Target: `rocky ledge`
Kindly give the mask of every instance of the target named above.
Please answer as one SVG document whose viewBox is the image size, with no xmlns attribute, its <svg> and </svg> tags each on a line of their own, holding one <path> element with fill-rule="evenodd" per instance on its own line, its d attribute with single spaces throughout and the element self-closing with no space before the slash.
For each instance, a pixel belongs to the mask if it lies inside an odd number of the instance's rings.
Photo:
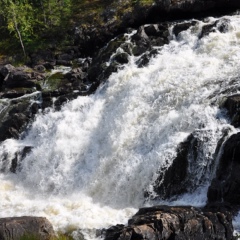
<svg viewBox="0 0 240 240">
<path fill-rule="evenodd" d="M 105 233 L 105 240 L 157 240 L 183 240 L 188 239 L 201 240 L 205 239 L 212 240 L 229 240 L 233 239 L 233 235 L 232 218 L 230 212 L 214 212 L 202 209 L 198 209 L 193 207 L 184 207 L 180 206 L 176 207 L 162 206 L 155 206 L 153 207 L 140 209 L 128 222 L 128 226 L 118 225 L 107 229 Z"/>
<path fill-rule="evenodd" d="M 46 218 L 40 217 L 33 217 L 25 216 L 23 217 L 22 217 L 0 218 L 0 239 L 3 240 L 12 240 L 29 239 L 33 239 L 48 240 L 52 239 L 55 235 L 53 228 L 51 224 Z"/>
</svg>

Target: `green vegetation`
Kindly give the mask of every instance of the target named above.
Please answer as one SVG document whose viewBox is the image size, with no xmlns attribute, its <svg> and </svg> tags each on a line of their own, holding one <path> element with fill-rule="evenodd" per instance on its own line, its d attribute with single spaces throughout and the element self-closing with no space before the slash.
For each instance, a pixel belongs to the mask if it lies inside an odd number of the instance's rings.
<svg viewBox="0 0 240 240">
<path fill-rule="evenodd" d="M 118 0 L 0 0 L 1 5 L 0 12 L 0 29 L 1 33 L 0 38 L 0 62 L 4 55 L 11 55 L 22 52 L 24 59 L 31 52 L 51 46 L 56 46 L 60 47 L 71 43 L 72 39 L 67 33 L 74 25 L 84 29 L 102 26 L 109 21 L 120 22 L 123 15 L 132 11 L 136 5 L 143 6 L 152 4 L 155 0 L 126 0 L 122 1 Z M 105 17 L 103 13 L 109 10 L 113 12 L 110 19 Z"/>
</svg>

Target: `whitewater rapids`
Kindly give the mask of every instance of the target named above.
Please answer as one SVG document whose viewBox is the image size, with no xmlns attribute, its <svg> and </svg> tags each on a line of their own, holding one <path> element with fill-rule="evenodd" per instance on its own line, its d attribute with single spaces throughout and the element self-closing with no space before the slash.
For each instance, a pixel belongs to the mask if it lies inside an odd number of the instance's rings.
<svg viewBox="0 0 240 240">
<path fill-rule="evenodd" d="M 207 137 L 209 141 L 206 147 L 206 155 L 213 156 L 218 141 L 222 136 L 224 129 L 230 129 L 230 134 L 239 131 L 230 125 L 225 113 L 218 109 L 224 95 L 220 93 L 229 86 L 233 79 L 239 77 L 240 61 L 240 15 L 225 17 L 219 20 L 229 19 L 228 31 L 223 33 L 217 31 L 199 39 L 200 31 L 205 24 L 216 21 L 213 17 L 204 21 L 198 21 L 196 25 L 181 33 L 178 37 L 171 35 L 170 43 L 159 48 L 157 56 L 151 59 L 148 66 L 139 69 L 135 63 L 137 59 L 131 55 L 128 63 L 119 71 L 111 75 L 104 85 L 100 87 L 94 95 L 81 97 L 69 102 L 62 107 L 61 111 L 50 110 L 46 114 L 39 113 L 25 137 L 19 140 L 8 139 L 0 145 L 0 169 L 6 152 L 10 156 L 25 146 L 33 147 L 31 152 L 26 156 L 18 170 L 15 174 L 8 171 L 0 173 L 0 217 L 20 216 L 24 215 L 41 216 L 47 217 L 57 231 L 70 232 L 75 230 L 74 235 L 77 239 L 77 230 L 81 229 L 87 239 L 94 239 L 94 229 L 105 228 L 118 223 L 125 223 L 142 205 L 152 205 L 144 197 L 145 190 L 152 191 L 154 181 L 161 166 L 169 165 L 176 155 L 176 149 L 179 143 L 184 141 L 195 129 L 210 133 Z M 196 206 L 203 206 L 207 201 L 206 192 L 209 183 L 207 180 L 204 185 L 200 186 L 193 193 L 180 196 L 173 204 L 190 204 Z M 206 165 L 204 156 L 200 165 Z M 206 178 L 210 180 L 213 173 L 207 172 L 210 176 Z M 239 224 L 236 217 L 235 226 Z"/>
</svg>

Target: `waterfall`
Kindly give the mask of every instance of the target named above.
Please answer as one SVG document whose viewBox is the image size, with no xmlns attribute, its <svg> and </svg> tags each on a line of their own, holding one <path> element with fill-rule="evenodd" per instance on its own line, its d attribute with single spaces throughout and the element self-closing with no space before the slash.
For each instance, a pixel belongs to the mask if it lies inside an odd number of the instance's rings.
<svg viewBox="0 0 240 240">
<path fill-rule="evenodd" d="M 230 125 L 224 111 L 219 109 L 219 105 L 233 81 L 239 76 L 240 62 L 240 15 L 222 17 L 219 21 L 228 21 L 228 31 L 214 31 L 205 36 L 200 37 L 202 27 L 217 20 L 212 17 L 198 22 L 177 36 L 171 35 L 170 43 L 158 48 L 158 54 L 152 58 L 147 66 L 140 68 L 136 65 L 137 57 L 129 56 L 129 63 L 110 76 L 94 95 L 82 96 L 65 104 L 59 112 L 51 109 L 46 113 L 39 113 L 23 138 L 19 140 L 8 139 L 0 145 L 1 152 L 0 159 L 0 181 L 0 217 L 30 215 L 47 217 L 53 224 L 56 230 L 69 231 L 81 229 L 85 231 L 86 239 L 92 239 L 91 229 L 98 229 L 119 223 L 125 223 L 141 206 L 154 204 L 145 200 L 144 193 L 147 189 L 154 196 L 153 185 L 160 167 L 168 167 L 176 156 L 177 146 L 193 132 L 204 142 L 207 138 L 206 144 L 202 146 L 202 154 L 198 159 L 198 168 L 194 179 L 196 185 L 193 191 L 179 197 L 172 202 L 158 200 L 153 203 L 188 204 L 202 207 L 206 202 L 206 190 L 214 172 L 208 169 L 203 171 L 213 158 L 218 143 L 227 129 L 229 135 L 239 131 Z M 25 146 L 31 147 L 31 151 L 24 156 L 15 173 L 10 172 L 10 164 L 8 160 Z"/>
</svg>

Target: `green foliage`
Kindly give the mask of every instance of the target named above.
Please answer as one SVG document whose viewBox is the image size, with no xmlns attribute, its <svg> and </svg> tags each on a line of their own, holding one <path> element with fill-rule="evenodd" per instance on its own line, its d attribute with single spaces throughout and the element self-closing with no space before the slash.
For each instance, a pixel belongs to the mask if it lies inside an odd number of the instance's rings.
<svg viewBox="0 0 240 240">
<path fill-rule="evenodd" d="M 110 21 L 114 21 L 114 25 L 120 23 L 123 15 L 134 10 L 135 6 L 150 5 L 156 1 L 152 0 L 126 0 L 122 1 L 118 0 L 0 0 L 0 32 L 0 54 L 4 54 L 4 50 L 9 55 L 19 53 L 22 48 L 24 55 L 27 55 L 34 50 L 44 48 L 49 45 L 58 46 L 62 43 L 66 44 L 72 41 L 72 39 L 65 36 L 67 36 L 66 32 L 73 26 L 80 26 L 83 28 L 102 27 L 109 19 L 104 19 L 104 12 L 109 10 L 114 11 L 114 15 L 112 15 Z"/>
<path fill-rule="evenodd" d="M 53 38 L 55 31 L 59 31 L 60 26 L 62 28 L 66 27 L 70 17 L 71 13 L 71 0 L 1 0 L 0 17 L 0 27 L 1 33 L 0 40 L 2 42 L 14 42 L 14 45 L 19 48 L 20 44 L 25 56 L 25 47 L 27 52 L 29 50 L 44 42 L 44 36 L 49 35 L 49 38 Z"/>
</svg>

